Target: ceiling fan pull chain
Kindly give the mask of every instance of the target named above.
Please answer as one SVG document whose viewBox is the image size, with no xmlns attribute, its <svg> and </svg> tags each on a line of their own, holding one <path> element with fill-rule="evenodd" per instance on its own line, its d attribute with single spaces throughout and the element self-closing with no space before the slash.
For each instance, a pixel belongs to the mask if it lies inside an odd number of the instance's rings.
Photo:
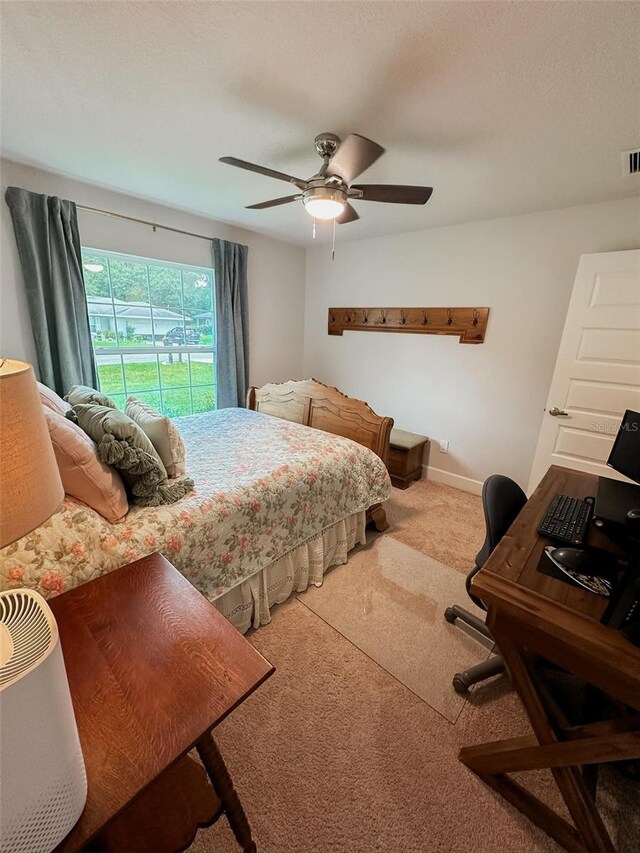
<svg viewBox="0 0 640 853">
<path fill-rule="evenodd" d="M 335 248 L 336 226 L 336 220 L 334 217 L 333 222 L 333 228 L 332 249 L 332 261 L 336 260 L 335 259 Z"/>
</svg>

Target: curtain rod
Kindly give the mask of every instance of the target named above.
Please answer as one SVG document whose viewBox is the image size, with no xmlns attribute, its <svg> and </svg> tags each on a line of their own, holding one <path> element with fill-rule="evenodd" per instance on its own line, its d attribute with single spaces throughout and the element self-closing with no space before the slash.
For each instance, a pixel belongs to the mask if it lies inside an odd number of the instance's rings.
<svg viewBox="0 0 640 853">
<path fill-rule="evenodd" d="M 200 234 L 142 219 L 80 204 L 76 204 L 77 209 L 99 214 L 114 218 L 117 218 L 145 225 L 152 227 L 155 232 L 157 228 L 205 240 L 211 242 L 213 237 Z"/>
</svg>

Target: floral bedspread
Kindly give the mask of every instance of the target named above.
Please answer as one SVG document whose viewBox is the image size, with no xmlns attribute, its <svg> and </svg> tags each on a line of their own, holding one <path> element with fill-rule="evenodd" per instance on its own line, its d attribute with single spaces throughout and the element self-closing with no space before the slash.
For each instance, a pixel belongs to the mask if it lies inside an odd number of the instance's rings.
<svg viewBox="0 0 640 853">
<path fill-rule="evenodd" d="M 39 528 L 0 551 L 0 589 L 26 586 L 50 597 L 157 550 L 162 553 L 211 601 L 332 524 L 389 497 L 390 481 L 384 464 L 374 453 L 347 439 L 244 409 L 226 409 L 175 420 L 187 447 L 187 472 L 195 481 L 195 491 L 172 506 L 131 508 L 124 521 L 114 525 L 80 502 L 67 497 L 62 508 Z"/>
</svg>

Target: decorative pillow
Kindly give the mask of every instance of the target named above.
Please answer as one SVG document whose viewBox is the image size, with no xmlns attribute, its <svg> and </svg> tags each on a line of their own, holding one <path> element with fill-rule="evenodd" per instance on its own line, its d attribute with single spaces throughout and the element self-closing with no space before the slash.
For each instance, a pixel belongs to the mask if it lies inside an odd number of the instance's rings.
<svg viewBox="0 0 640 853">
<path fill-rule="evenodd" d="M 63 415 L 43 405 L 44 412 L 65 492 L 86 504 L 112 523 L 120 522 L 128 511 L 128 500 L 122 480 L 117 472 L 98 458 L 96 445 L 82 429 Z"/>
<path fill-rule="evenodd" d="M 67 411 L 71 408 L 71 405 L 62 398 L 54 391 L 50 389 L 45 385 L 39 382 L 37 382 L 38 389 L 42 403 L 46 408 L 59 414 L 65 416 Z"/>
<path fill-rule="evenodd" d="M 176 478 L 185 475 L 186 448 L 178 429 L 170 419 L 155 410 L 142 401 L 133 396 L 129 396 L 126 403 L 125 412 L 143 431 L 152 443 L 163 463 L 170 478 Z"/>
<path fill-rule="evenodd" d="M 88 386 L 80 385 L 73 385 L 64 399 L 73 406 L 79 404 L 95 404 L 113 409 L 117 408 L 115 404 L 109 397 L 94 389 Z"/>
<path fill-rule="evenodd" d="M 130 418 L 119 410 L 92 404 L 77 404 L 68 412 L 66 417 L 75 421 L 97 445 L 99 459 L 118 469 L 135 503 L 145 506 L 155 506 L 174 503 L 193 489 L 193 481 L 188 478 L 168 483 L 166 470 L 157 452 L 141 428 Z"/>
</svg>

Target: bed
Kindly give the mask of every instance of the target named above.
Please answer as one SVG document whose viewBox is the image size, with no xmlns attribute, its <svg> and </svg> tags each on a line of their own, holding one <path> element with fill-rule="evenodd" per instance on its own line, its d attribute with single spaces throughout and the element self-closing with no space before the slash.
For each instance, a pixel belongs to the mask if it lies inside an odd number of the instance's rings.
<svg viewBox="0 0 640 853">
<path fill-rule="evenodd" d="M 391 491 L 385 461 L 392 422 L 375 414 L 367 405 L 313 380 L 250 389 L 247 409 L 225 409 L 175 420 L 187 445 L 188 471 L 197 484 L 194 492 L 171 507 L 132 507 L 123 522 L 113 525 L 85 505 L 67 496 L 61 509 L 37 529 L 0 552 L 0 588 L 30 587 L 49 597 L 155 551 L 163 553 L 242 632 L 270 621 L 270 607 L 312 584 L 320 585 L 326 569 L 347 561 L 348 551 L 365 540 L 365 525 L 369 519 L 381 530 L 387 525 L 382 504 Z"/>
</svg>

